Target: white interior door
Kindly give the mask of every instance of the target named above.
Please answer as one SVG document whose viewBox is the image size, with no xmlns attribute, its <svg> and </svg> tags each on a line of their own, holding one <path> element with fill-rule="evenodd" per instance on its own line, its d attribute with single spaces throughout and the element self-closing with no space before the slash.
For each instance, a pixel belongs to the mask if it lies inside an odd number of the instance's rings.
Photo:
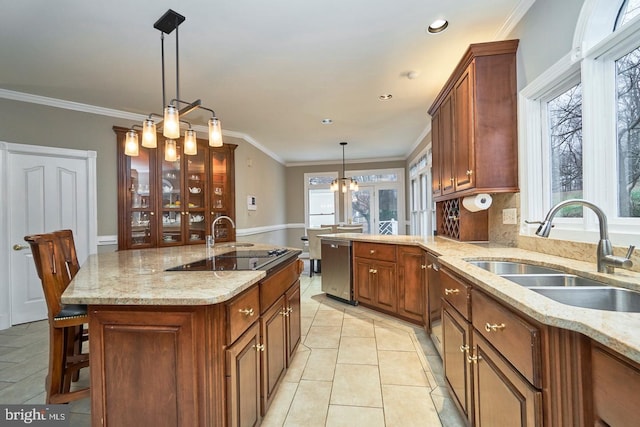
<svg viewBox="0 0 640 427">
<path fill-rule="evenodd" d="M 40 280 L 37 274 L 30 248 L 24 240 L 24 236 L 38 233 L 49 232 L 60 229 L 69 229 L 73 231 L 79 262 L 82 263 L 90 252 L 95 252 L 96 231 L 95 226 L 95 153 L 83 151 L 84 157 L 76 157 L 71 154 L 77 150 L 58 150 L 70 155 L 64 156 L 29 152 L 9 151 L 7 156 L 8 198 L 8 232 L 11 249 L 9 259 L 10 307 L 11 325 L 43 319 L 47 317 L 47 312 Z M 87 158 L 87 153 L 94 153 L 92 157 Z"/>
</svg>

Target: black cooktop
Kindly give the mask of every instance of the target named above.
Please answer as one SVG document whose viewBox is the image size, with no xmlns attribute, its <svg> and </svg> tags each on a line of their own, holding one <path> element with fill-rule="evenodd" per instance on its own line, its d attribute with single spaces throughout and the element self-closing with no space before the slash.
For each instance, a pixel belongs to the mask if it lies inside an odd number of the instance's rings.
<svg viewBox="0 0 640 427">
<path fill-rule="evenodd" d="M 298 255 L 301 251 L 295 251 L 284 249 L 262 250 L 247 250 L 233 251 L 167 269 L 166 271 L 220 271 L 265 270 L 269 271 L 274 269 L 280 264 L 294 256 Z"/>
</svg>

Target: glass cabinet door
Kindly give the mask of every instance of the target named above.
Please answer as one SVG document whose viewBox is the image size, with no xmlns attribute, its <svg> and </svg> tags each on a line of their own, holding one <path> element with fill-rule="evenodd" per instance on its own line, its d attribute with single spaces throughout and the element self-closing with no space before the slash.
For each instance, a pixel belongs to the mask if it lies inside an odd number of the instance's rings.
<svg viewBox="0 0 640 427">
<path fill-rule="evenodd" d="M 185 201 L 182 192 L 182 175 L 181 160 L 183 156 L 182 151 L 182 143 L 176 140 L 176 160 L 167 160 L 164 150 L 159 147 L 158 153 L 160 164 L 160 179 L 158 184 L 160 187 L 159 192 L 162 196 L 161 205 L 161 222 L 160 245 L 167 245 L 182 244 L 183 240 L 182 223 L 184 215 L 185 206 L 182 205 Z"/>
<path fill-rule="evenodd" d="M 142 148 L 137 157 L 130 157 L 130 163 L 127 186 L 128 190 L 127 194 L 127 198 L 130 226 L 128 236 L 131 246 L 135 246 L 139 245 L 144 246 L 151 245 L 153 241 L 152 231 L 154 226 L 154 198 L 150 186 L 151 179 L 150 175 L 151 167 L 151 158 L 149 150 Z"/>
<path fill-rule="evenodd" d="M 228 177 L 227 162 L 229 159 L 228 155 L 223 151 L 218 151 L 211 149 L 211 169 L 212 183 L 210 204 L 211 210 L 211 221 L 220 216 L 225 215 L 229 215 L 229 204 L 230 198 L 228 184 Z M 231 225 L 228 221 L 224 220 L 217 223 L 214 232 L 214 239 L 224 241 L 231 240 L 232 234 L 230 230 Z"/>
<path fill-rule="evenodd" d="M 185 155 L 185 178 L 187 185 L 185 191 L 185 196 L 187 203 L 185 210 L 186 214 L 184 218 L 186 222 L 187 232 L 186 238 L 189 243 L 203 243 L 206 235 L 211 233 L 206 231 L 208 222 L 206 212 L 207 201 L 206 200 L 208 188 L 205 169 L 208 152 L 206 147 L 198 145 L 198 150 L 196 155 Z"/>
</svg>

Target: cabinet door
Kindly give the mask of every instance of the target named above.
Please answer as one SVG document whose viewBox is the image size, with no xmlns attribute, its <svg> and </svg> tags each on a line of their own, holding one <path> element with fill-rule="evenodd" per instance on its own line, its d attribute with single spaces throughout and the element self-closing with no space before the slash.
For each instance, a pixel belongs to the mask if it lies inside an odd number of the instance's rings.
<svg viewBox="0 0 640 427">
<path fill-rule="evenodd" d="M 442 312 L 443 360 L 445 380 L 457 406 L 469 421 L 469 425 L 473 425 L 473 409 L 472 366 L 467 359 L 471 345 L 471 325 L 455 311 L 448 303 L 444 302 Z M 509 425 L 508 424 L 494 424 L 496 425 Z"/>
<path fill-rule="evenodd" d="M 416 322 L 423 323 L 425 307 L 425 277 L 426 265 L 424 252 L 421 248 L 414 246 L 398 246 L 398 314 Z"/>
<path fill-rule="evenodd" d="M 442 194 L 449 194 L 455 191 L 454 180 L 454 175 L 453 164 L 455 151 L 454 146 L 455 145 L 453 127 L 454 123 L 452 95 L 450 94 L 443 102 L 440 108 L 440 138 L 441 154 L 442 158 L 441 163 L 441 187 Z"/>
<path fill-rule="evenodd" d="M 222 147 L 210 148 L 210 169 L 211 181 L 209 210 L 211 222 L 217 217 L 225 215 L 235 219 L 235 198 L 234 177 L 234 155 L 233 148 L 226 146 Z M 214 232 L 214 237 L 215 241 L 235 241 L 235 230 L 228 221 L 221 221 L 216 224 Z"/>
<path fill-rule="evenodd" d="M 186 242 L 192 244 L 200 244 L 204 243 L 205 236 L 210 233 L 207 211 L 208 201 L 208 193 L 210 180 L 207 179 L 207 160 L 209 155 L 208 148 L 205 144 L 197 143 L 197 154 L 185 156 L 186 160 L 184 168 L 184 177 L 185 187 L 183 191 L 184 199 L 185 218 L 184 218 Z"/>
<path fill-rule="evenodd" d="M 453 165 L 454 169 L 455 190 L 459 191 L 474 187 L 475 160 L 474 162 L 474 135 L 473 131 L 474 127 L 473 102 L 474 63 L 472 62 L 456 83 L 453 89 L 455 123 L 454 128 L 455 152 Z"/>
<path fill-rule="evenodd" d="M 441 126 L 440 113 L 440 109 L 434 113 L 432 120 L 432 185 L 432 192 L 434 197 L 441 196 L 441 173 L 442 151 Z"/>
<path fill-rule="evenodd" d="M 377 262 L 373 264 L 372 279 L 372 284 L 374 289 L 375 301 L 375 305 L 382 309 L 393 313 L 397 313 L 398 303 L 397 283 L 396 272 L 396 262 Z"/>
<path fill-rule="evenodd" d="M 355 258 L 354 267 L 354 288 L 355 298 L 358 302 L 371 305 L 375 303 L 374 289 L 372 283 L 372 274 L 373 266 L 366 260 Z"/>
<path fill-rule="evenodd" d="M 158 174 L 160 178 L 156 183 L 156 193 L 161 195 L 160 202 L 159 235 L 159 245 L 164 246 L 179 245 L 184 243 L 184 234 L 183 225 L 185 214 L 185 208 L 184 203 L 186 203 L 183 192 L 183 160 L 186 156 L 182 152 L 182 145 L 181 141 L 176 141 L 176 160 L 167 160 L 163 144 L 159 143 L 156 151 L 158 163 Z"/>
<path fill-rule="evenodd" d="M 226 370 L 227 404 L 228 424 L 233 427 L 240 426 L 255 426 L 259 424 L 261 418 L 260 405 L 260 364 L 259 325 L 256 323 L 251 327 L 232 345 L 226 351 Z"/>
<path fill-rule="evenodd" d="M 287 367 L 289 366 L 299 343 L 301 338 L 301 319 L 300 286 L 300 282 L 298 279 L 295 284 L 287 291 L 286 295 L 287 317 Z"/>
<path fill-rule="evenodd" d="M 287 312 L 285 304 L 285 297 L 283 294 L 262 316 L 260 321 L 261 327 L 261 341 L 264 346 L 261 363 L 262 375 L 261 390 L 262 414 L 265 414 L 274 396 L 274 392 L 286 368 L 287 351 L 286 346 L 286 324 L 285 319 Z"/>
<path fill-rule="evenodd" d="M 474 375 L 474 391 L 475 425 L 479 427 L 484 426 L 495 426 L 512 425 L 533 427 L 534 426 L 542 426 L 542 392 L 537 390 L 517 373 L 509 364 L 478 332 L 473 332 L 474 356 L 477 358 L 473 365 Z"/>
</svg>

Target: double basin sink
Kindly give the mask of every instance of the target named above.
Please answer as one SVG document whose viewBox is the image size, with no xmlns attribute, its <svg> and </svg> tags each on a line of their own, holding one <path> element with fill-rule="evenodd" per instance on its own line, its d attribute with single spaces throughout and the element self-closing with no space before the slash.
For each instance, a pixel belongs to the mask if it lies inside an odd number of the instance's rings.
<svg viewBox="0 0 640 427">
<path fill-rule="evenodd" d="M 585 308 L 622 312 L 629 312 L 640 313 L 640 293 L 628 289 L 610 286 L 602 282 L 570 274 L 558 269 L 517 262 L 474 260 L 469 263 L 496 274 L 551 299 L 564 304 Z"/>
</svg>

